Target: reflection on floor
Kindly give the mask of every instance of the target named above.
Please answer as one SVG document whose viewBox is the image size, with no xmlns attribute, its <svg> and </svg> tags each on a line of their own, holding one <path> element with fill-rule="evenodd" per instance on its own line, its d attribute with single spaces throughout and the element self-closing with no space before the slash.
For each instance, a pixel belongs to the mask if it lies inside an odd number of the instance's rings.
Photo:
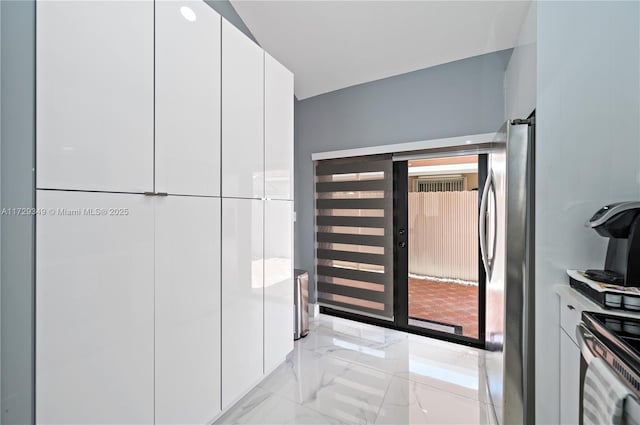
<svg viewBox="0 0 640 425">
<path fill-rule="evenodd" d="M 494 424 L 491 402 L 486 392 L 485 353 L 480 350 L 328 316 L 321 315 L 306 338 L 296 342 L 294 351 L 288 360 L 216 422 L 222 424 L 474 424 Z"/>
<path fill-rule="evenodd" d="M 453 325 L 458 325 L 462 327 L 462 335 L 474 338 L 478 338 L 478 286 L 441 282 L 413 278 L 409 278 L 409 316 Z"/>
</svg>

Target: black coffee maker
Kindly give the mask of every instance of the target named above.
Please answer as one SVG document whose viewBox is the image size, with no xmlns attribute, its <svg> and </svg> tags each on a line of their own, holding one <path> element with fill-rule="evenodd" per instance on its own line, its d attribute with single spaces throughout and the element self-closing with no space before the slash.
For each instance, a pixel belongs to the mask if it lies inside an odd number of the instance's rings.
<svg viewBox="0 0 640 425">
<path fill-rule="evenodd" d="M 609 238 L 604 270 L 588 270 L 584 273 L 591 279 L 602 282 L 626 286 L 640 287 L 640 202 L 621 202 L 604 206 L 594 214 L 587 224 L 602 236 Z"/>
</svg>

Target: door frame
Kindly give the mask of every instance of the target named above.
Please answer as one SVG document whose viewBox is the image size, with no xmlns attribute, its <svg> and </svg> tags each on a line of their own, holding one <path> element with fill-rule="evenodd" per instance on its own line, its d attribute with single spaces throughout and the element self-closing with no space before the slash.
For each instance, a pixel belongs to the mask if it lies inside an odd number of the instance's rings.
<svg viewBox="0 0 640 425">
<path fill-rule="evenodd" d="M 478 301 L 479 305 L 478 314 L 479 326 L 478 339 L 414 326 L 408 324 L 408 261 L 407 250 L 398 246 L 400 242 L 408 242 L 408 232 L 400 236 L 398 230 L 402 227 L 408 230 L 408 174 L 407 159 L 393 160 L 393 264 L 394 268 L 393 277 L 393 301 L 394 311 L 393 320 L 387 320 L 320 305 L 320 312 L 325 314 L 386 328 L 397 330 L 477 348 L 485 348 L 486 320 L 486 276 L 482 261 L 478 240 L 478 253 L 479 257 L 478 266 L 479 290 Z M 464 154 L 478 155 L 478 214 L 480 209 L 481 198 L 488 173 L 488 153 L 491 149 L 481 151 L 457 150 L 450 150 L 451 156 L 444 151 L 438 152 L 437 157 L 454 156 Z M 405 205 L 401 211 L 399 205 Z"/>
<path fill-rule="evenodd" d="M 486 291 L 486 277 L 479 248 L 478 253 L 478 337 L 476 338 L 414 326 L 408 323 L 409 318 L 408 309 L 409 305 L 408 290 L 408 160 L 394 161 L 393 168 L 393 187 L 394 193 L 393 197 L 394 249 L 394 324 L 397 329 L 416 334 L 480 348 L 485 348 Z M 488 171 L 488 154 L 478 154 L 478 213 L 480 209 L 480 203 Z"/>
</svg>

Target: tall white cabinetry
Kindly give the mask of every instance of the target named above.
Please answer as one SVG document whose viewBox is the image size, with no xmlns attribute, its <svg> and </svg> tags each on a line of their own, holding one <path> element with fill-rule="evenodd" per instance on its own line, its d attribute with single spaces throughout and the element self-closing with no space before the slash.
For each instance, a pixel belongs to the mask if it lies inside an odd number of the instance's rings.
<svg viewBox="0 0 640 425">
<path fill-rule="evenodd" d="M 37 2 L 37 170 L 36 289 L 36 421 L 43 424 L 82 423 L 208 424 L 279 364 L 292 349 L 293 264 L 292 259 L 293 129 L 293 75 L 200 0 L 166 1 L 143 0 L 135 2 Z"/>
<path fill-rule="evenodd" d="M 220 196 L 220 68 L 221 64 L 220 45 L 221 17 L 203 1 L 164 1 L 156 1 L 155 77 L 156 87 L 155 151 L 156 191 L 172 194 L 190 194 L 212 196 Z"/>
<path fill-rule="evenodd" d="M 263 304 L 263 253 L 264 217 L 262 200 L 223 198 L 222 205 L 222 293 L 223 304 L 222 309 L 222 408 L 228 407 L 260 380 L 263 374 L 263 349 L 264 345 L 263 320 L 264 309 Z"/>
<path fill-rule="evenodd" d="M 133 2 L 113 1 L 38 1 L 36 10 L 37 16 L 37 102 L 37 188 L 130 192 L 153 191 L 153 171 L 154 49 L 154 1 L 142 0 Z"/>
<path fill-rule="evenodd" d="M 154 249 L 153 198 L 138 195 L 65 191 L 38 191 L 36 205 L 48 212 L 37 217 L 36 248 L 36 424 L 152 423 L 154 399 Z M 90 215 L 82 210 L 90 208 L 129 212 L 125 215 Z"/>
<path fill-rule="evenodd" d="M 292 288 L 293 278 L 293 257 L 292 253 L 293 241 L 293 201 L 267 200 L 265 203 L 264 262 L 264 369 L 267 374 L 281 363 L 293 348 L 293 312 L 293 293 Z"/>
<path fill-rule="evenodd" d="M 156 316 L 155 349 L 155 402 L 156 424 L 205 424 L 220 412 L 220 348 L 220 289 L 220 199 L 211 197 L 179 196 L 155 197 L 155 312 Z"/>
<path fill-rule="evenodd" d="M 292 73 L 268 54 L 265 52 L 265 90 L 264 131 L 265 149 L 265 198 L 272 199 L 293 200 L 293 177 L 294 105 L 292 100 L 294 96 L 294 77 Z"/>
<path fill-rule="evenodd" d="M 251 198 L 263 198 L 264 192 L 264 51 L 230 23 L 223 19 L 222 24 L 222 191 L 222 197 Z"/>
<path fill-rule="evenodd" d="M 294 113 L 292 100 L 294 96 L 294 78 L 292 73 L 265 52 L 265 97 L 264 101 L 265 175 L 265 219 L 264 334 L 265 343 L 264 368 L 267 373 L 275 368 L 293 348 L 293 342 L 290 336 L 293 332 L 293 321 L 288 319 L 293 316 L 293 267 L 293 161 Z"/>
</svg>

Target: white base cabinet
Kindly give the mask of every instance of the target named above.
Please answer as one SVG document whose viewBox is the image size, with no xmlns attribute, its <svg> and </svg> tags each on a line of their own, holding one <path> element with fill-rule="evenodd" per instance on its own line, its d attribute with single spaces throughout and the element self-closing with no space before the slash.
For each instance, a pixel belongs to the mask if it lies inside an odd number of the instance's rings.
<svg viewBox="0 0 640 425">
<path fill-rule="evenodd" d="M 140 195 L 53 191 L 38 190 L 36 205 L 48 213 L 36 218 L 36 424 L 67 424 L 114 423 L 148 424 L 154 421 L 154 246 L 153 199 Z M 91 211 L 102 214 L 105 210 L 109 215 L 90 215 Z"/>
<path fill-rule="evenodd" d="M 220 335 L 220 198 L 169 196 L 155 198 L 155 397 L 156 424 L 206 424 L 220 413 Z"/>
<path fill-rule="evenodd" d="M 266 200 L 265 205 L 265 219 L 264 242 L 265 247 L 264 284 L 264 369 L 267 373 L 277 367 L 294 348 L 293 341 L 293 278 L 293 201 Z"/>
<path fill-rule="evenodd" d="M 222 205 L 222 339 L 222 408 L 226 409 L 261 379 L 263 375 L 263 345 L 264 341 L 263 324 L 264 310 L 263 277 L 264 267 L 263 242 L 264 226 L 263 201 L 252 199 L 232 199 L 222 198 Z"/>
<path fill-rule="evenodd" d="M 579 348 L 562 328 L 560 331 L 560 370 L 561 374 L 560 379 L 560 423 L 563 425 L 577 425 L 579 422 L 579 402 L 580 380 L 580 360 L 581 356 Z"/>
</svg>

